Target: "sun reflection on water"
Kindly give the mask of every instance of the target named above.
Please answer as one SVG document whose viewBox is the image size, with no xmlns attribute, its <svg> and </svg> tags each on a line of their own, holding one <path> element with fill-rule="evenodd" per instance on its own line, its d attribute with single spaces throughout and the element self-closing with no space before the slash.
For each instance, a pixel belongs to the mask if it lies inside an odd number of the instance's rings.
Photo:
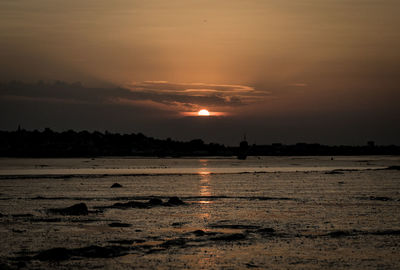
<svg viewBox="0 0 400 270">
<path fill-rule="evenodd" d="M 200 208 L 199 217 L 205 219 L 209 219 L 210 217 L 210 212 L 209 205 L 213 202 L 208 198 L 212 196 L 211 177 L 211 172 L 208 170 L 207 165 L 207 160 L 203 159 L 202 159 L 198 161 L 201 163 L 201 167 L 199 170 L 198 175 L 200 176 L 199 187 L 199 194 L 201 199 L 199 200 Z"/>
<path fill-rule="evenodd" d="M 211 196 L 210 173 L 208 172 L 206 173 L 202 172 L 204 173 L 200 173 L 201 178 L 200 179 L 200 189 L 199 191 L 202 198 L 199 202 L 200 203 L 204 204 L 208 204 L 212 202 L 206 198 Z"/>
</svg>

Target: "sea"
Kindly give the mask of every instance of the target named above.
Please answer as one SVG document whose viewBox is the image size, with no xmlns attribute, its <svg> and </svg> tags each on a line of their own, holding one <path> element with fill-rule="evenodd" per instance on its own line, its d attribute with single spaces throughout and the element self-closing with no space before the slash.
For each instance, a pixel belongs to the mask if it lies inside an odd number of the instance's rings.
<svg viewBox="0 0 400 270">
<path fill-rule="evenodd" d="M 0 158 L 0 269 L 400 269 L 400 156 L 313 156 L 275 157 L 249 157 L 245 160 L 239 160 L 234 157 L 158 158 L 125 157 L 33 159 L 25 158 Z"/>
</svg>

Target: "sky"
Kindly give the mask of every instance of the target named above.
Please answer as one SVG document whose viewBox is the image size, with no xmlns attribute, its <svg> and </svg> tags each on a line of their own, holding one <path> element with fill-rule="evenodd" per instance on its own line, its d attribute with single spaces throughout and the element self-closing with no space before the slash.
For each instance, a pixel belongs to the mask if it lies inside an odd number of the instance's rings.
<svg viewBox="0 0 400 270">
<path fill-rule="evenodd" d="M 70 129 L 107 131 L 124 133 L 141 132 L 151 137 L 184 140 L 200 138 L 206 141 L 237 145 L 245 133 L 250 144 L 290 143 L 303 142 L 329 144 L 363 145 L 372 140 L 381 145 L 400 144 L 400 30 L 400 0 L 205 0 L 68 0 L 1 0 L 0 6 L 0 130 L 15 130 L 19 125 L 27 129 L 41 129 L 48 127 L 58 131 Z M 200 109 L 207 109 L 213 114 L 208 117 L 195 116 Z"/>
</svg>

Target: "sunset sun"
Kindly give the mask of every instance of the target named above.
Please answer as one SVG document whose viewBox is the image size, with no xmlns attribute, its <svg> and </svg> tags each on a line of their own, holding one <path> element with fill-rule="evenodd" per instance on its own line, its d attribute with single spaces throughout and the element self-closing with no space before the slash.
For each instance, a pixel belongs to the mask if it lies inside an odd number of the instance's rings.
<svg viewBox="0 0 400 270">
<path fill-rule="evenodd" d="M 202 109 L 198 111 L 183 112 L 179 113 L 184 116 L 195 117 L 200 117 L 205 118 L 210 117 L 221 117 L 229 115 L 230 114 L 226 112 L 210 111 L 206 109 Z"/>
<path fill-rule="evenodd" d="M 203 109 L 199 111 L 198 114 L 200 116 L 210 116 L 210 112 L 208 110 L 204 109 Z"/>
</svg>

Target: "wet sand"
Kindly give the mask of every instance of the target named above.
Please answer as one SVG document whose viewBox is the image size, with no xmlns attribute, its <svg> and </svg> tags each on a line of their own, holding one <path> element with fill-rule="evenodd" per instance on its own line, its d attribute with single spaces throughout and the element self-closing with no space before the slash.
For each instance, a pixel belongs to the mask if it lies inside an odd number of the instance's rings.
<svg viewBox="0 0 400 270">
<path fill-rule="evenodd" d="M 266 269 L 400 269 L 400 170 L 383 168 L 400 165 L 400 157 L 338 157 L 334 159 L 317 157 L 298 158 L 265 158 L 242 161 L 231 159 L 134 159 L 6 160 L 0 160 L 0 268 L 59 269 L 98 268 L 121 269 L 131 268 L 140 269 Z M 25 173 L 34 168 L 71 170 L 68 174 Z M 130 170 L 129 173 L 99 174 L 97 169 Z M 123 187 L 110 188 L 117 182 Z M 82 169 L 90 172 L 82 174 Z M 76 208 L 67 208 L 79 204 Z M 179 173 L 183 167 L 186 171 Z"/>
</svg>

